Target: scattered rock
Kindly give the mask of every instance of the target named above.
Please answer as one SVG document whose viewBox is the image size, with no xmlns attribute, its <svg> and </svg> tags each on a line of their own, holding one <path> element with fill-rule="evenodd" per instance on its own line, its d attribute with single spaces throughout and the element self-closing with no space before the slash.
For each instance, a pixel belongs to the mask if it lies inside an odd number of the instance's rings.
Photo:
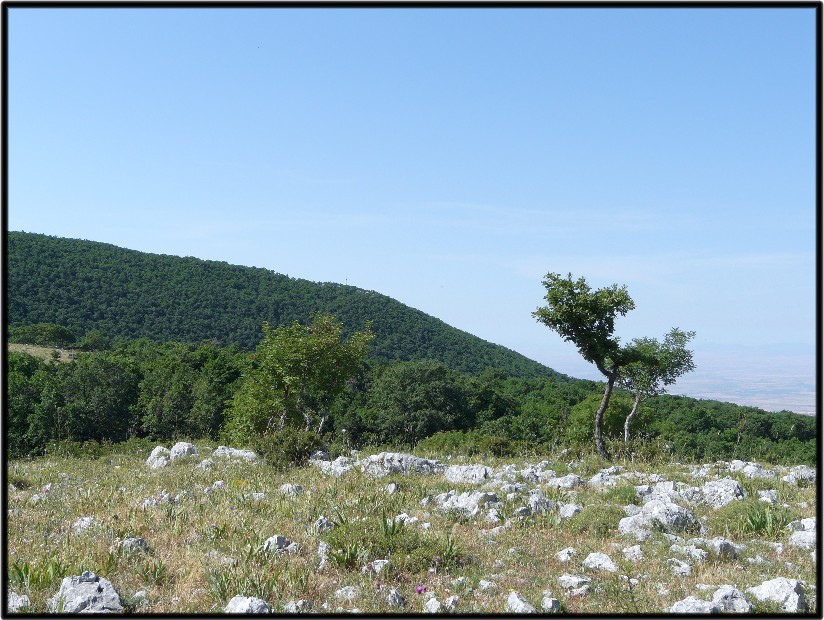
<svg viewBox="0 0 824 620">
<path fill-rule="evenodd" d="M 85 571 L 79 576 L 63 577 L 59 591 L 46 602 L 49 613 L 122 613 L 123 609 L 119 596 L 113 587 L 110 581 L 90 571 Z"/>
<path fill-rule="evenodd" d="M 584 484 L 583 480 L 578 476 L 574 474 L 569 474 L 562 477 L 549 479 L 546 483 L 549 486 L 554 488 L 571 489 L 579 486 L 583 486 Z"/>
<path fill-rule="evenodd" d="M 719 609 L 714 603 L 698 599 L 694 596 L 690 596 L 675 603 L 669 609 L 669 613 L 692 614 L 714 614 L 719 613 Z"/>
<path fill-rule="evenodd" d="M 321 470 L 324 474 L 333 476 L 334 477 L 339 477 L 353 470 L 355 461 L 352 459 L 344 456 L 340 456 L 333 461 L 317 459 L 310 459 L 309 463 Z"/>
<path fill-rule="evenodd" d="M 296 614 L 299 613 L 305 613 L 311 610 L 312 606 L 310 602 L 302 599 L 297 601 L 290 601 L 285 604 L 283 608 L 284 613 Z"/>
<path fill-rule="evenodd" d="M 11 613 L 17 613 L 23 611 L 31 606 L 29 597 L 25 595 L 19 595 L 11 590 L 7 590 L 7 601 L 8 611 Z"/>
<path fill-rule="evenodd" d="M 706 547 L 710 553 L 717 557 L 722 558 L 734 559 L 738 557 L 740 551 L 744 548 L 722 537 L 716 537 L 707 541 L 706 542 Z"/>
<path fill-rule="evenodd" d="M 583 568 L 591 570 L 601 570 L 611 572 L 617 572 L 618 568 L 608 555 L 603 553 L 590 553 L 582 564 Z"/>
<path fill-rule="evenodd" d="M 753 606 L 743 593 L 731 585 L 723 585 L 718 588 L 714 594 L 712 601 L 719 609 L 722 613 L 748 613 L 753 610 Z"/>
<path fill-rule="evenodd" d="M 622 551 L 626 559 L 635 562 L 640 561 L 643 557 L 643 552 L 639 544 L 634 546 L 626 547 Z"/>
<path fill-rule="evenodd" d="M 262 614 L 269 613 L 270 609 L 265 601 L 261 599 L 253 597 L 248 597 L 237 595 L 230 600 L 224 608 L 223 612 L 229 614 Z"/>
<path fill-rule="evenodd" d="M 423 612 L 433 614 L 440 613 L 442 609 L 442 606 L 440 602 L 437 598 L 429 598 L 424 605 Z"/>
<path fill-rule="evenodd" d="M 445 479 L 452 483 L 481 484 L 485 482 L 492 476 L 493 470 L 489 467 L 482 465 L 466 465 L 462 466 L 450 466 L 445 469 L 444 474 Z"/>
<path fill-rule="evenodd" d="M 406 608 L 406 601 L 400 593 L 396 588 L 391 588 L 391 589 L 385 600 L 390 607 Z"/>
<path fill-rule="evenodd" d="M 588 577 L 570 574 L 564 574 L 558 578 L 558 582 L 559 586 L 565 589 L 572 589 L 579 588 L 590 583 L 591 579 Z"/>
<path fill-rule="evenodd" d="M 242 460 L 248 462 L 253 462 L 257 460 L 258 456 L 254 451 L 246 449 L 237 449 L 221 445 L 212 452 L 212 458 L 221 458 L 233 460 Z"/>
<path fill-rule="evenodd" d="M 559 504 L 558 510 L 558 514 L 561 519 L 564 520 L 571 518 L 582 511 L 583 507 L 579 505 L 570 503 Z"/>
<path fill-rule="evenodd" d="M 378 478 L 397 473 L 402 474 L 432 474 L 443 473 L 447 466 L 439 461 L 422 458 L 406 453 L 383 452 L 376 455 L 372 455 L 360 461 L 359 468 L 363 473 L 374 478 Z"/>
<path fill-rule="evenodd" d="M 295 496 L 300 494 L 303 492 L 303 488 L 298 485 L 294 485 L 290 483 L 285 483 L 278 488 L 281 494 L 289 496 Z"/>
<path fill-rule="evenodd" d="M 745 591 L 751 594 L 760 601 L 769 601 L 778 603 L 785 612 L 791 613 L 807 612 L 807 604 L 805 598 L 804 586 L 800 581 L 796 580 L 781 577 L 763 582 L 758 586 L 747 588 Z"/>
<path fill-rule="evenodd" d="M 669 558 L 666 563 L 670 566 L 673 573 L 678 576 L 689 576 L 692 571 L 692 567 L 688 564 L 680 560 L 673 558 Z"/>
<path fill-rule="evenodd" d="M 368 562 L 361 570 L 362 573 L 369 573 L 380 574 L 390 563 L 390 561 L 385 559 L 377 559 L 370 562 Z"/>
<path fill-rule="evenodd" d="M 554 555 L 559 561 L 563 562 L 567 562 L 572 560 L 572 558 L 578 555 L 576 550 L 570 547 L 566 547 Z"/>
<path fill-rule="evenodd" d="M 177 442 L 172 448 L 169 455 L 172 461 L 179 458 L 190 456 L 197 456 L 198 454 L 197 448 L 193 444 L 186 442 Z"/>
<path fill-rule="evenodd" d="M 782 477 L 781 480 L 796 485 L 814 485 L 816 482 L 816 469 L 805 465 L 800 465 L 791 468 L 788 474 Z"/>
<path fill-rule="evenodd" d="M 541 606 L 541 610 L 546 613 L 559 613 L 561 609 L 559 600 L 553 597 L 549 591 L 545 591 L 540 604 Z"/>
<path fill-rule="evenodd" d="M 138 537 L 128 537 L 117 543 L 116 548 L 125 553 L 134 553 L 138 552 L 145 553 L 149 553 L 149 545 L 145 539 Z"/>
<path fill-rule="evenodd" d="M 485 580 L 480 580 L 478 584 L 478 589 L 482 591 L 496 590 L 498 586 L 496 582 Z"/>
<path fill-rule="evenodd" d="M 704 502 L 717 509 L 737 500 L 746 499 L 746 494 L 738 481 L 728 477 L 718 480 L 705 483 L 701 488 L 704 498 Z"/>
<path fill-rule="evenodd" d="M 170 453 L 169 449 L 162 446 L 156 446 L 152 451 L 146 462 L 150 468 L 154 469 L 167 466 L 170 462 Z"/>
<path fill-rule="evenodd" d="M 341 588 L 335 592 L 335 598 L 339 600 L 343 600 L 352 601 L 358 596 L 359 592 L 358 588 L 354 586 L 346 586 Z"/>
<path fill-rule="evenodd" d="M 96 520 L 92 517 L 88 516 L 84 516 L 76 520 L 72 525 L 72 529 L 78 532 L 84 531 L 93 527 L 96 525 Z"/>
<path fill-rule="evenodd" d="M 298 552 L 298 545 L 284 536 L 277 535 L 269 538 L 265 541 L 262 548 L 263 552 L 273 552 L 279 555 L 285 553 L 293 554 Z"/>
<path fill-rule="evenodd" d="M 525 600 L 519 593 L 512 591 L 507 598 L 506 611 L 510 613 L 529 614 L 537 613 L 534 607 Z"/>
<path fill-rule="evenodd" d="M 434 500 L 440 504 L 440 509 L 443 511 L 455 510 L 461 512 L 470 517 L 476 515 L 482 508 L 488 508 L 490 504 L 498 501 L 497 495 L 493 493 L 477 491 L 469 492 L 465 492 L 458 495 L 453 491 L 435 496 Z"/>
<path fill-rule="evenodd" d="M 814 549 L 816 546 L 816 530 L 798 530 L 800 531 L 795 531 L 790 535 L 789 542 L 790 545 L 804 549 Z"/>
</svg>

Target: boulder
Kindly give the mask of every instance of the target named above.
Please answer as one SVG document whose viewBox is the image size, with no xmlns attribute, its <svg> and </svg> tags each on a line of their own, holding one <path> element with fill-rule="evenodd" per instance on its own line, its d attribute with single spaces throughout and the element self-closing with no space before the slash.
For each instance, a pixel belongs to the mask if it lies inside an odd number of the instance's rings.
<svg viewBox="0 0 824 620">
<path fill-rule="evenodd" d="M 443 473 L 446 480 L 452 483 L 481 484 L 485 482 L 492 476 L 493 470 L 487 466 L 481 465 L 467 465 L 459 466 L 448 466 Z"/>
<path fill-rule="evenodd" d="M 558 505 L 558 513 L 559 517 L 563 520 L 569 519 L 579 513 L 583 510 L 582 506 L 570 503 L 563 503 Z"/>
<path fill-rule="evenodd" d="M 557 579 L 559 586 L 565 589 L 575 589 L 587 585 L 591 582 L 591 578 L 582 576 L 565 573 Z"/>
<path fill-rule="evenodd" d="M 572 558 L 578 555 L 576 550 L 570 547 L 566 547 L 554 555 L 561 562 L 567 562 L 572 560 Z"/>
<path fill-rule="evenodd" d="M 734 559 L 738 557 L 740 551 L 744 548 L 722 537 L 716 537 L 706 541 L 705 545 L 708 551 L 716 557 Z"/>
<path fill-rule="evenodd" d="M 335 477 L 339 477 L 353 470 L 355 461 L 352 459 L 344 456 L 340 456 L 333 461 L 317 459 L 310 459 L 309 463 L 321 470 L 322 473 Z"/>
<path fill-rule="evenodd" d="M 270 609 L 265 601 L 261 599 L 253 597 L 248 597 L 237 595 L 230 600 L 225 607 L 222 613 L 231 614 L 263 614 L 270 613 Z"/>
<path fill-rule="evenodd" d="M 18 613 L 25 610 L 31 606 L 29 596 L 23 595 L 19 595 L 11 590 L 7 590 L 7 601 L 8 611 L 11 613 Z"/>
<path fill-rule="evenodd" d="M 169 455 L 171 460 L 176 460 L 174 459 L 190 456 L 197 456 L 198 454 L 197 448 L 191 443 L 181 441 L 176 443 L 172 448 Z"/>
<path fill-rule="evenodd" d="M 601 570 L 611 572 L 618 572 L 618 567 L 607 554 L 601 553 L 590 553 L 582 564 L 583 568 L 591 570 Z"/>
<path fill-rule="evenodd" d="M 774 471 L 766 469 L 763 469 L 761 465 L 757 463 L 749 463 L 740 471 L 748 478 L 774 478 L 776 475 Z"/>
<path fill-rule="evenodd" d="M 545 591 L 540 604 L 541 606 L 541 610 L 545 613 L 558 613 L 561 611 L 560 602 L 558 599 L 553 597 L 549 591 Z"/>
<path fill-rule="evenodd" d="M 804 585 L 797 580 L 780 577 L 763 582 L 758 586 L 747 588 L 746 592 L 751 594 L 760 601 L 765 601 L 778 603 L 786 613 L 808 612 L 807 605 L 805 598 Z"/>
<path fill-rule="evenodd" d="M 90 571 L 85 571 L 79 576 L 63 577 L 59 591 L 47 601 L 47 608 L 50 613 L 122 613 L 123 609 L 119 596 L 113 587 L 110 581 Z"/>
<path fill-rule="evenodd" d="M 694 596 L 690 596 L 677 602 L 670 607 L 668 611 L 671 613 L 688 614 L 715 614 L 719 613 L 719 608 L 714 603 L 698 599 Z"/>
<path fill-rule="evenodd" d="M 752 603 L 745 597 L 745 595 L 732 585 L 722 585 L 715 591 L 712 601 L 719 609 L 722 613 L 748 613 L 752 611 L 753 607 Z"/>
<path fill-rule="evenodd" d="M 422 458 L 406 453 L 383 452 L 376 455 L 372 455 L 360 461 L 359 468 L 365 474 L 374 478 L 378 478 L 393 474 L 432 474 L 443 473 L 447 466 L 439 461 Z"/>
<path fill-rule="evenodd" d="M 162 446 L 156 446 L 152 451 L 146 462 L 150 468 L 154 469 L 167 466 L 170 461 L 170 453 L 169 449 Z"/>
<path fill-rule="evenodd" d="M 551 478 L 545 483 L 549 486 L 554 488 L 571 489 L 579 486 L 583 486 L 584 484 L 583 480 L 578 476 L 574 474 L 569 474 L 565 476 L 557 478 Z"/>
<path fill-rule="evenodd" d="M 534 607 L 525 600 L 518 592 L 511 591 L 507 599 L 506 608 L 506 612 L 510 613 L 525 614 L 532 614 L 537 613 Z"/>
<path fill-rule="evenodd" d="M 440 613 L 442 609 L 442 605 L 438 599 L 433 597 L 433 598 L 428 599 L 424 605 L 423 613 L 428 613 L 433 614 Z"/>
<path fill-rule="evenodd" d="M 669 558 L 666 562 L 671 568 L 674 575 L 681 576 L 689 576 L 692 572 L 692 567 L 688 564 L 680 560 L 673 558 Z"/>
<path fill-rule="evenodd" d="M 793 532 L 790 536 L 789 541 L 789 545 L 803 549 L 816 549 L 816 530 L 799 530 Z"/>
<path fill-rule="evenodd" d="M 621 533 L 635 536 L 638 541 L 643 541 L 650 537 L 653 529 L 657 525 L 667 532 L 674 530 L 681 530 L 699 524 L 692 512 L 681 506 L 670 501 L 665 497 L 657 497 L 644 504 L 637 514 L 623 518 L 619 521 L 618 528 Z"/>
<path fill-rule="evenodd" d="M 248 462 L 253 462 L 259 458 L 254 451 L 246 449 L 237 449 L 221 445 L 212 452 L 212 458 L 221 458 L 233 460 L 242 460 Z"/>
<path fill-rule="evenodd" d="M 587 481 L 588 485 L 595 488 L 605 488 L 614 487 L 618 484 L 614 477 L 601 471 Z"/>
<path fill-rule="evenodd" d="M 406 601 L 400 593 L 396 588 L 391 588 L 391 589 L 385 600 L 390 607 L 406 608 Z"/>
<path fill-rule="evenodd" d="M 643 558 L 643 552 L 640 545 L 634 545 L 622 549 L 623 554 L 626 559 L 631 561 L 636 562 Z"/>
<path fill-rule="evenodd" d="M 734 479 L 728 477 L 718 480 L 705 483 L 701 488 L 702 493 L 704 497 L 704 502 L 716 509 L 725 506 L 733 501 L 740 500 L 746 498 L 746 494 L 740 484 Z"/>
<path fill-rule="evenodd" d="M 278 488 L 281 494 L 289 496 L 295 496 L 300 494 L 303 492 L 303 488 L 298 485 L 294 485 L 290 483 L 285 483 Z"/>
<path fill-rule="evenodd" d="M 816 469 L 805 465 L 800 465 L 790 469 L 788 474 L 782 477 L 781 480 L 796 485 L 811 485 L 816 483 Z"/>
<path fill-rule="evenodd" d="M 298 546 L 290 540 L 283 536 L 278 535 L 268 538 L 264 543 L 262 549 L 263 552 L 273 552 L 279 555 L 285 553 L 292 554 L 298 552 Z"/>
<path fill-rule="evenodd" d="M 488 508 L 490 504 L 498 501 L 497 495 L 493 493 L 477 491 L 469 492 L 465 492 L 458 495 L 452 490 L 450 493 L 442 494 L 434 498 L 440 505 L 440 510 L 445 511 L 455 510 L 471 517 L 477 514 L 481 509 Z"/>
</svg>

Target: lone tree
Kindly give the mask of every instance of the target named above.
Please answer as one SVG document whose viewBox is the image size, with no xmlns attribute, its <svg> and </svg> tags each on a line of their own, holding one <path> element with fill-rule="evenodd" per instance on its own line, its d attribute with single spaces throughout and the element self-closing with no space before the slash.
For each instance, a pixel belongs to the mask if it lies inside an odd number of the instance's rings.
<svg viewBox="0 0 824 620">
<path fill-rule="evenodd" d="M 602 430 L 604 412 L 607 408 L 613 388 L 620 375 L 621 369 L 639 358 L 639 352 L 633 348 L 622 348 L 613 333 L 616 315 L 623 316 L 635 307 L 626 287 L 615 285 L 593 291 L 583 277 L 573 281 L 571 272 L 564 279 L 560 274 L 548 273 L 543 281 L 546 291 L 547 306 L 538 308 L 533 314 L 536 319 L 561 335 L 565 341 L 574 342 L 583 358 L 594 365 L 607 379 L 603 397 L 595 415 L 594 437 L 598 454 L 606 456 Z"/>
<path fill-rule="evenodd" d="M 685 346 L 695 335 L 695 331 L 686 332 L 674 327 L 665 337 L 662 344 L 653 338 L 634 339 L 631 344 L 638 356 L 637 361 L 629 363 L 622 371 L 619 380 L 619 385 L 633 393 L 634 397 L 633 407 L 624 422 L 624 442 L 628 441 L 630 426 L 640 404 L 643 400 L 666 392 L 666 387 L 674 383 L 677 378 L 695 369 L 691 351 Z"/>
</svg>

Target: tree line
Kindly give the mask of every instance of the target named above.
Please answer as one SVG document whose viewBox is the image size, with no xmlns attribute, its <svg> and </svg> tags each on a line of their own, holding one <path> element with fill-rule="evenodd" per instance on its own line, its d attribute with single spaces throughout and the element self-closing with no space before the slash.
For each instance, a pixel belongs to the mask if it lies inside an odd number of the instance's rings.
<svg viewBox="0 0 824 620">
<path fill-rule="evenodd" d="M 603 401 L 604 382 L 560 379 L 552 376 L 514 377 L 492 367 L 473 373 L 460 372 L 437 360 L 381 362 L 367 356 L 375 336 L 368 322 L 348 335 L 342 323 L 327 313 L 318 313 L 308 322 L 264 327 L 254 352 L 209 340 L 197 343 L 157 342 L 147 339 L 118 339 L 108 344 L 89 333 L 77 340 L 97 343 L 97 347 L 77 352 L 76 359 L 66 363 L 39 359 L 22 352 L 8 352 L 6 441 L 10 457 L 41 455 L 57 442 L 119 442 L 138 437 L 164 444 L 183 439 L 208 439 L 264 450 L 299 435 L 303 441 L 299 456 L 305 457 L 308 449 L 321 446 L 342 453 L 347 449 L 368 446 L 412 447 L 419 444 L 456 451 L 517 455 L 524 450 L 591 450 L 593 413 Z M 816 463 L 816 419 L 788 412 L 771 413 L 750 407 L 662 394 L 638 400 L 636 393 L 618 385 L 602 415 L 602 438 L 613 451 L 702 460 L 739 458 L 784 463 Z M 625 443 L 625 422 L 633 411 L 633 438 Z"/>
</svg>

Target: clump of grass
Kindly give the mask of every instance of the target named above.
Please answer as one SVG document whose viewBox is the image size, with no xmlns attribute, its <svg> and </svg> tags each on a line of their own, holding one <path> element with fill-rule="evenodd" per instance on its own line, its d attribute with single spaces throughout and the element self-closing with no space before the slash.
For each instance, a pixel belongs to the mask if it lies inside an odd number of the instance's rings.
<svg viewBox="0 0 824 620">
<path fill-rule="evenodd" d="M 602 540 L 617 532 L 618 521 L 625 516 L 622 508 L 613 504 L 601 503 L 586 505 L 583 510 L 563 523 L 561 527 L 571 533 L 579 535 L 584 534 L 593 534 L 597 539 Z"/>
<path fill-rule="evenodd" d="M 725 536 L 738 539 L 753 536 L 776 540 L 787 534 L 786 527 L 790 522 L 798 518 L 796 511 L 790 508 L 776 507 L 766 502 L 751 497 L 744 500 L 735 501 L 717 510 L 712 516 L 711 526 L 713 530 L 724 532 Z"/>
<path fill-rule="evenodd" d="M 603 502 L 620 504 L 623 506 L 630 504 L 638 503 L 638 498 L 636 490 L 634 486 L 630 484 L 622 484 L 605 490 L 603 494 Z"/>
</svg>

